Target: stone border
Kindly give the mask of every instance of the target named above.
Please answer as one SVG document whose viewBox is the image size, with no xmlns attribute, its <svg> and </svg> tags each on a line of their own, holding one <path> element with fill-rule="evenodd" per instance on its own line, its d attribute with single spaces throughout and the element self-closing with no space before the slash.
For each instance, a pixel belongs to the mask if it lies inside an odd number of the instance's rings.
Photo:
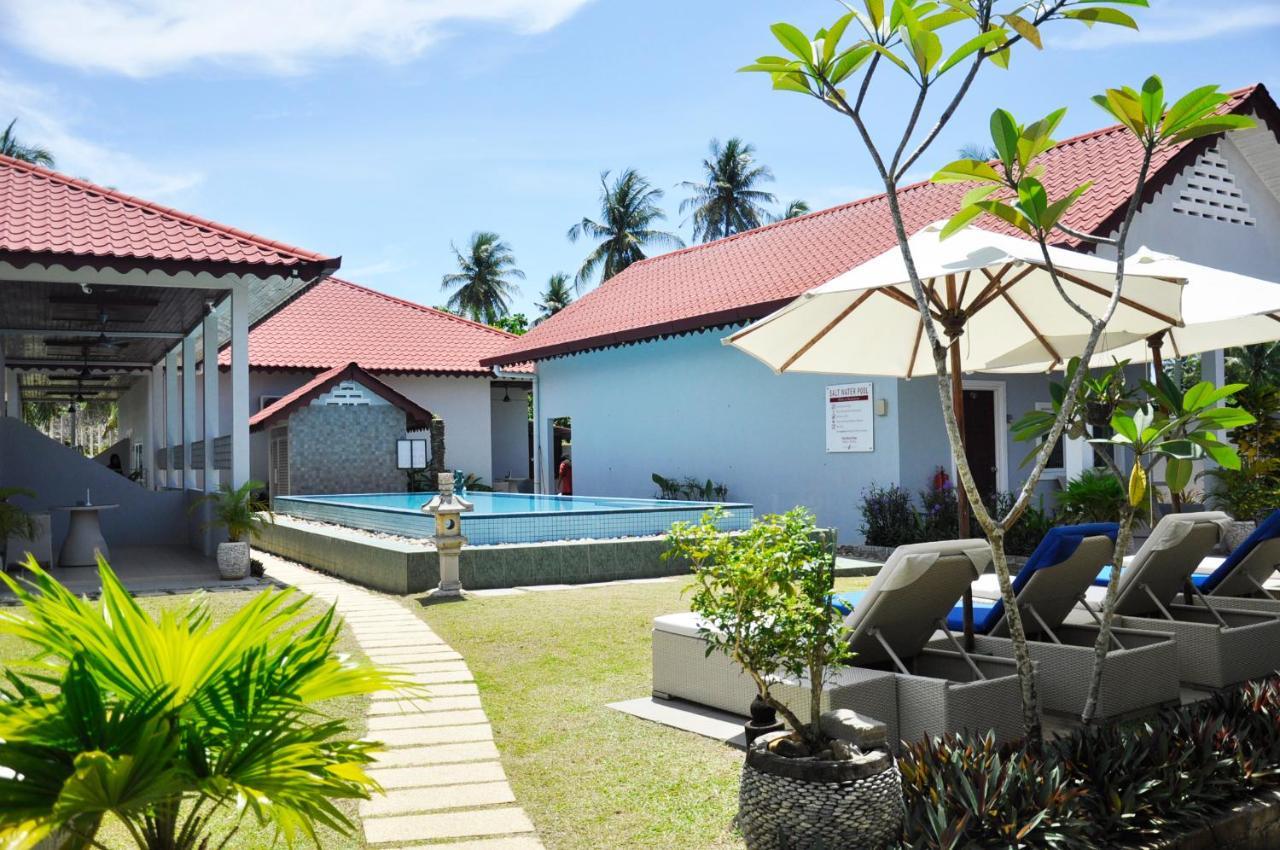
<svg viewBox="0 0 1280 850">
<path fill-rule="evenodd" d="M 490 589 L 542 584 L 574 584 L 663 577 L 689 573 L 687 563 L 661 559 L 668 546 L 664 537 L 467 547 L 462 548 L 459 571 L 464 589 Z M 438 553 L 431 547 L 390 540 L 379 540 L 359 531 L 294 522 L 287 516 L 277 516 L 275 524 L 263 529 L 254 547 L 375 590 L 401 595 L 426 592 L 439 583 Z"/>
<path fill-rule="evenodd" d="M 1153 850 L 1272 850 L 1280 845 L 1280 791 L 1270 791 L 1233 805 L 1231 809 L 1212 822 L 1190 832 L 1166 839 L 1162 839 L 1150 845 Z"/>
</svg>

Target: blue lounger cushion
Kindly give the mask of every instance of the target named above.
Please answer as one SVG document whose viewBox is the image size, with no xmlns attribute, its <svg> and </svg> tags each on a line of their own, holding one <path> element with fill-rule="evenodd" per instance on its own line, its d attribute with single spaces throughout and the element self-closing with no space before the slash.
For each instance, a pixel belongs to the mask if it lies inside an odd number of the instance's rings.
<svg viewBox="0 0 1280 850">
<path fill-rule="evenodd" d="M 1088 523 L 1076 525 L 1055 527 L 1050 529 L 1019 572 L 1012 580 L 1012 590 L 1016 596 L 1038 571 L 1058 565 L 1069 559 L 1086 537 L 1106 536 L 1114 542 L 1118 532 L 1118 523 Z M 974 628 L 976 633 L 986 633 L 995 627 L 1004 614 L 1002 600 L 995 600 L 990 609 L 980 614 L 980 604 L 974 603 Z M 948 626 L 952 628 L 963 628 L 963 606 L 961 602 L 955 606 L 948 618 Z"/>
<path fill-rule="evenodd" d="M 1258 525 L 1252 534 L 1247 538 L 1211 573 L 1201 577 L 1193 575 L 1193 581 L 1204 593 L 1210 593 L 1261 543 L 1280 536 L 1280 509 L 1276 509 Z"/>
</svg>

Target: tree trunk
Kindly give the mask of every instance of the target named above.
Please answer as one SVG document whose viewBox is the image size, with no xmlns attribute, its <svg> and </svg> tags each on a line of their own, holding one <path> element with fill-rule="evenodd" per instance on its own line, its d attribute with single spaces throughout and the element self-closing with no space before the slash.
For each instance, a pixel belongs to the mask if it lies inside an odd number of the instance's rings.
<svg viewBox="0 0 1280 850">
<path fill-rule="evenodd" d="M 1081 721 L 1086 724 L 1091 723 L 1096 715 L 1106 657 L 1110 647 L 1115 606 L 1118 596 L 1118 589 L 1121 566 L 1132 536 L 1132 526 L 1137 510 L 1126 501 L 1118 533 L 1102 610 L 1101 623 L 1094 650 L 1094 666 Z"/>
<path fill-rule="evenodd" d="M 989 535 L 992 552 L 1011 640 L 1022 700 L 1024 729 L 1034 752 L 1039 750 L 1044 740 L 1033 665 L 1023 622 L 1011 581 L 1005 548 L 1004 531 L 998 530 Z"/>
</svg>

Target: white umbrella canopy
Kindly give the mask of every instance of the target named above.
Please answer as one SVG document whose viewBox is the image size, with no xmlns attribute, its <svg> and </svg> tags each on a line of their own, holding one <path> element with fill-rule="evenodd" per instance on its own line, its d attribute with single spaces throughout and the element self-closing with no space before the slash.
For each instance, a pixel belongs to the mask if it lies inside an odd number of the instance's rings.
<svg viewBox="0 0 1280 850">
<path fill-rule="evenodd" d="M 933 316 L 958 343 L 959 367 L 964 373 L 1028 363 L 1062 362 L 1081 353 L 1090 330 L 1088 322 L 1065 302 L 1054 287 L 1038 243 L 969 226 L 943 240 L 938 238 L 944 222 L 935 223 L 914 234 L 909 241 L 918 273 L 929 294 Z M 905 377 L 932 374 L 933 363 L 901 251 L 896 247 L 804 294 L 776 312 L 724 339 L 779 372 L 807 372 Z M 1106 334 L 1104 344 L 1112 349 L 1180 324 L 1182 281 L 1175 274 L 1126 274 L 1124 294 Z M 1115 263 L 1101 258 L 1062 249 L 1048 249 L 1066 293 L 1091 313 L 1102 313 L 1114 287 Z"/>
<path fill-rule="evenodd" d="M 1280 340 L 1280 283 L 1247 276 L 1181 260 L 1175 256 L 1156 252 L 1144 246 L 1128 258 L 1125 269 L 1141 275 L 1169 276 L 1185 279 L 1182 306 L 1183 325 L 1165 328 L 1150 339 L 1114 347 L 1100 346 L 1092 362 L 1094 367 L 1108 367 L 1117 359 L 1148 363 L 1155 356 L 1181 356 Z M 1056 365 L 1042 358 L 1039 363 L 1022 362 L 997 371 L 1014 372 L 1048 371 Z"/>
</svg>

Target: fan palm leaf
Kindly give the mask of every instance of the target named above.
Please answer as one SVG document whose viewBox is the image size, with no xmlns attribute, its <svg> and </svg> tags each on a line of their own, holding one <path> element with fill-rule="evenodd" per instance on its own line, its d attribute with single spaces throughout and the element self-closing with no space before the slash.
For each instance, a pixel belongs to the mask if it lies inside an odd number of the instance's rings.
<svg viewBox="0 0 1280 850">
<path fill-rule="evenodd" d="M 51 168 L 55 167 L 55 158 L 49 150 L 39 146 L 27 144 L 20 141 L 14 133 L 17 120 L 15 117 L 0 134 L 0 154 L 33 164 Z"/>
<path fill-rule="evenodd" d="M 249 822 L 273 829 L 291 843 L 302 836 L 316 841 L 316 828 L 355 829 L 333 801 L 368 797 L 377 787 L 365 771 L 378 745 L 355 738 L 346 721 L 323 715 L 325 701 L 406 685 L 386 671 L 350 663 L 335 651 L 339 625 L 332 608 L 319 615 L 306 614 L 307 598 L 291 590 L 262 592 L 221 624 L 214 625 L 203 597 L 152 618 L 136 604 L 104 560 L 98 560 L 103 592 L 97 604 L 75 597 L 29 558 L 29 581 L 0 576 L 22 605 L 24 614 L 0 612 L 0 630 L 32 643 L 40 654 L 23 670 L 7 670 L 0 691 L 0 831 L 0 845 L 21 850 L 56 832 L 73 836 L 72 846 L 88 846 L 106 814 L 123 822 L 139 848 L 185 850 L 209 846 L 212 816 L 220 810 L 240 810 L 229 831 Z"/>
</svg>

